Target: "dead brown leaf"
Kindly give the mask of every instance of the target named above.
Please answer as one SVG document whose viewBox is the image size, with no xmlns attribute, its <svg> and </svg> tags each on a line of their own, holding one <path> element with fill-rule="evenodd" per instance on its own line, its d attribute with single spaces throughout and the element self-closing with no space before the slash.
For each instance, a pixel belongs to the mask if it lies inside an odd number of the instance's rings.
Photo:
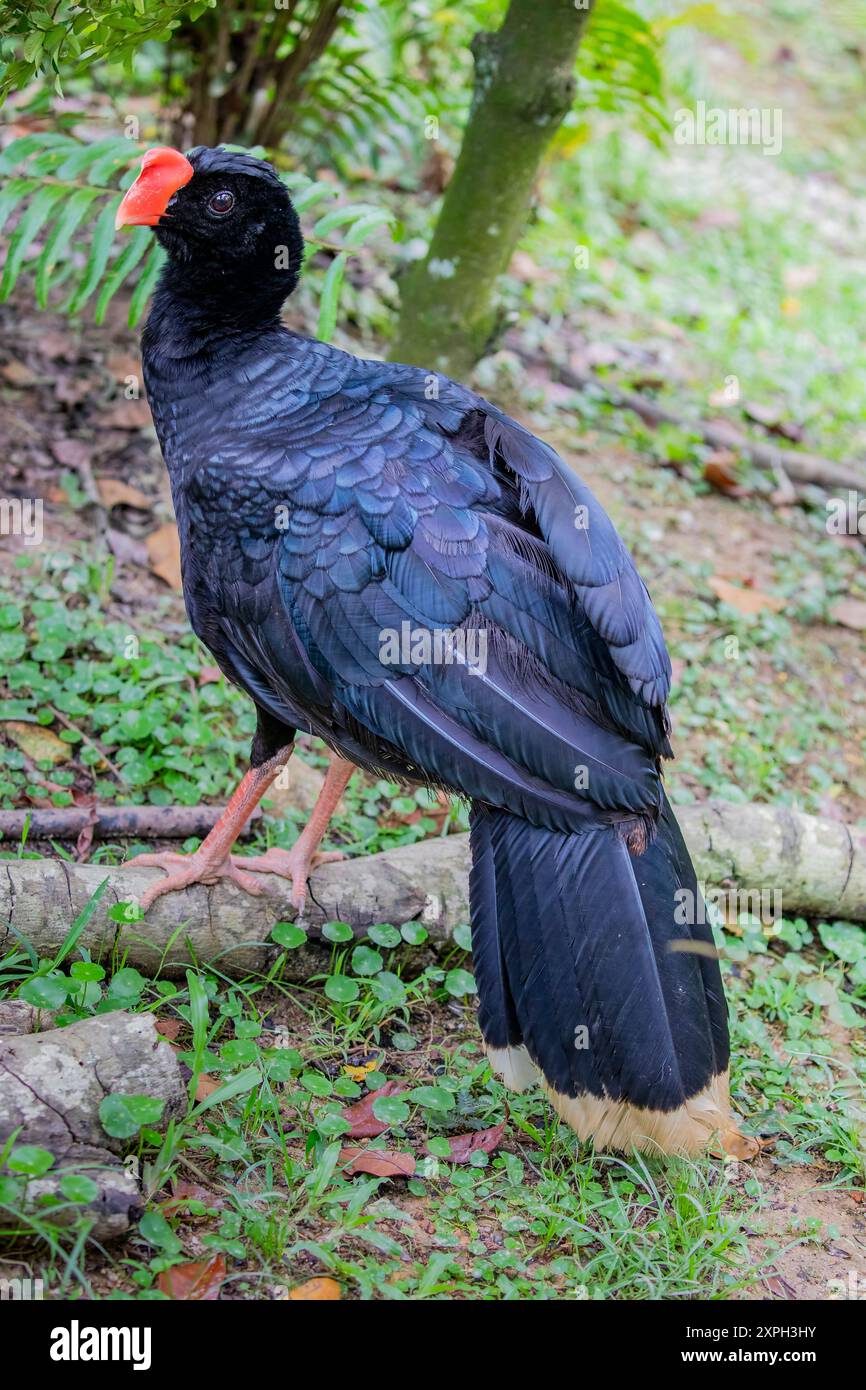
<svg viewBox="0 0 866 1390">
<path fill-rule="evenodd" d="M 182 1026 L 182 1020 L 175 1018 L 157 1018 L 155 1025 L 156 1031 L 162 1036 L 172 1041 L 176 1041 Z"/>
<path fill-rule="evenodd" d="M 125 430 L 137 430 L 151 425 L 152 421 L 150 409 L 146 400 L 142 398 L 118 400 L 104 413 L 100 416 L 99 423 L 101 427 Z"/>
<path fill-rule="evenodd" d="M 0 374 L 6 383 L 17 388 L 22 389 L 36 385 L 38 378 L 35 373 L 23 363 L 16 361 L 12 361 L 0 367 Z"/>
<path fill-rule="evenodd" d="M 785 607 L 785 601 L 777 596 L 769 595 L 757 589 L 736 586 L 720 576 L 714 575 L 709 578 L 709 587 L 719 599 L 743 614 L 756 614 L 766 609 L 773 612 L 779 612 Z"/>
<path fill-rule="evenodd" d="M 70 745 L 62 740 L 50 730 L 39 724 L 7 720 L 0 722 L 0 728 L 24 754 L 35 762 L 49 762 L 53 764 L 68 760 L 71 752 Z"/>
<path fill-rule="evenodd" d="M 781 1276 L 773 1274 L 765 1277 L 764 1282 L 769 1292 L 776 1297 L 791 1300 L 796 1300 L 798 1296 L 796 1291 L 790 1283 Z"/>
<path fill-rule="evenodd" d="M 501 1142 L 506 1126 L 504 1121 L 498 1125 L 484 1130 L 474 1131 L 456 1136 L 449 1136 L 450 1151 L 448 1161 L 458 1164 L 468 1163 L 475 1152 L 493 1153 Z"/>
<path fill-rule="evenodd" d="M 151 570 L 168 585 L 177 591 L 182 591 L 179 538 L 176 524 L 172 522 L 161 526 L 147 536 L 145 541 Z"/>
<path fill-rule="evenodd" d="M 290 1290 L 288 1294 L 288 1299 L 294 1301 L 338 1301 L 341 1297 L 341 1289 L 336 1280 L 326 1277 L 317 1277 L 308 1280 Z"/>
<path fill-rule="evenodd" d="M 416 1161 L 413 1155 L 409 1153 L 386 1150 L 377 1150 L 364 1147 L 343 1147 L 340 1153 L 340 1161 L 344 1165 L 344 1171 L 349 1174 L 364 1173 L 388 1178 L 413 1176 L 416 1169 Z"/>
<path fill-rule="evenodd" d="M 122 382 L 128 377 L 141 377 L 141 362 L 140 357 L 124 352 L 118 352 L 108 356 L 105 363 L 106 370 L 117 380 Z"/>
<path fill-rule="evenodd" d="M 829 610 L 831 619 L 837 624 L 858 631 L 866 631 L 866 601 L 850 597 L 846 597 L 837 601 Z"/>
<path fill-rule="evenodd" d="M 89 465 L 92 453 L 91 446 L 81 439 L 67 437 L 52 440 L 50 444 L 51 452 L 56 461 L 65 467 L 76 470 Z"/>
<path fill-rule="evenodd" d="M 201 1073 L 198 1078 L 196 1088 L 195 1098 L 197 1102 L 201 1102 L 215 1092 L 222 1083 L 217 1079 L 210 1075 L 205 1073 Z"/>
<path fill-rule="evenodd" d="M 376 1099 L 399 1094 L 407 1088 L 396 1081 L 389 1081 L 382 1087 L 342 1110 L 342 1116 L 350 1125 L 347 1137 L 354 1138 L 369 1138 L 376 1137 L 385 1132 L 390 1126 L 377 1119 L 372 1108 Z"/>
<path fill-rule="evenodd" d="M 222 1198 L 199 1183 L 183 1179 L 174 1179 L 172 1183 L 172 1196 L 159 1204 L 162 1211 L 166 1215 L 181 1208 L 185 1209 L 189 1202 L 199 1202 L 210 1208 L 220 1208 L 224 1206 L 224 1202 Z M 184 1211 L 185 1219 L 190 1219 L 198 1214 Z"/>
<path fill-rule="evenodd" d="M 219 681 L 222 674 L 218 666 L 207 665 L 201 667 L 198 678 L 198 685 L 201 686 Z"/>
<path fill-rule="evenodd" d="M 737 456 L 732 451 L 719 449 L 709 456 L 704 466 L 704 478 L 712 486 L 727 496 L 734 498 L 745 496 L 745 491 L 740 482 L 735 470 Z"/>
<path fill-rule="evenodd" d="M 162 1272 L 158 1279 L 158 1286 L 161 1292 L 174 1300 L 195 1301 L 216 1301 L 219 1297 L 221 1285 L 226 1276 L 225 1257 L 221 1254 L 216 1254 L 206 1261 L 198 1261 L 175 1266 Z"/>
<path fill-rule="evenodd" d="M 139 489 L 115 478 L 109 477 L 102 477 L 95 480 L 100 499 L 105 507 L 109 509 L 119 505 L 129 506 L 143 510 L 150 510 L 153 504 L 151 499 Z"/>
</svg>

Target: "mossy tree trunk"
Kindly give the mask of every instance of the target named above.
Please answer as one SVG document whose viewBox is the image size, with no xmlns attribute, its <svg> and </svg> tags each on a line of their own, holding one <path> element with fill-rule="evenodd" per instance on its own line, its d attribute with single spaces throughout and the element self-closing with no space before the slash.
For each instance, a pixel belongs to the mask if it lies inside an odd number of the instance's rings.
<svg viewBox="0 0 866 1390">
<path fill-rule="evenodd" d="M 426 258 L 405 275 L 401 317 L 392 359 L 427 366 L 457 377 L 465 376 L 485 349 L 495 324 L 495 280 L 506 270 L 526 222 L 536 177 L 544 154 L 574 99 L 576 54 L 595 0 L 512 0 L 500 31 L 476 35 L 473 45 L 476 72 L 474 98 L 459 157 Z"/>
</svg>

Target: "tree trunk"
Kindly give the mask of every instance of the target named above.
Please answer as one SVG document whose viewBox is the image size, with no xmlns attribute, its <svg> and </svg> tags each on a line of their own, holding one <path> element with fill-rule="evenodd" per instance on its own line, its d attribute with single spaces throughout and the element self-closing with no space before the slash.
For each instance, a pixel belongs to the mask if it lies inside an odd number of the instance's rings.
<svg viewBox="0 0 866 1390">
<path fill-rule="evenodd" d="M 159 871 L 128 866 L 112 869 L 52 860 L 12 860 L 0 865 L 0 954 L 16 950 L 23 936 L 42 958 L 54 956 L 74 919 L 106 877 L 109 884 L 78 942 L 97 960 L 110 960 L 115 952 L 146 973 L 181 974 L 185 965 L 218 960 L 219 969 L 232 976 L 269 969 L 279 950 L 269 938 L 274 922 L 294 919 L 289 882 L 273 875 L 262 875 L 263 897 L 251 897 L 232 885 L 198 886 L 157 899 L 144 921 L 124 925 L 108 918 L 107 910 L 117 902 L 133 900 L 160 877 Z M 785 806 L 743 805 L 712 801 L 679 808 L 676 812 L 701 881 L 741 892 L 719 904 L 722 909 L 827 917 L 866 922 L 866 833 L 839 822 L 807 816 Z M 325 866 L 312 875 L 306 921 L 314 941 L 322 922 L 345 920 L 360 935 L 373 923 L 418 920 L 427 928 L 433 944 L 447 944 L 455 927 L 468 921 L 469 836 L 457 835 Z M 303 979 L 322 967 L 322 947 L 288 952 L 288 975 Z"/>
<path fill-rule="evenodd" d="M 506 270 L 524 227 L 535 181 L 543 156 L 574 99 L 576 55 L 594 0 L 581 7 L 572 0 L 512 0 L 501 30 L 477 35 L 473 45 L 476 69 L 473 103 L 455 172 L 448 187 L 427 257 L 406 274 L 402 295 L 402 314 L 391 358 L 465 377 L 486 347 L 495 321 L 494 291 L 496 278 Z"/>
<path fill-rule="evenodd" d="M 252 0 L 237 16 L 227 4 L 178 29 L 173 42 L 187 51 L 189 90 L 184 112 L 176 124 L 174 138 L 178 144 L 211 145 L 228 141 L 276 146 L 290 124 L 311 68 L 319 61 L 335 33 L 341 20 L 342 0 L 319 0 L 298 32 L 290 31 L 299 7 L 293 0 L 288 0 L 278 9 L 259 0 Z M 291 32 L 293 41 L 290 50 L 280 58 L 277 53 Z M 267 90 L 273 90 L 269 100 L 261 100 Z"/>
</svg>

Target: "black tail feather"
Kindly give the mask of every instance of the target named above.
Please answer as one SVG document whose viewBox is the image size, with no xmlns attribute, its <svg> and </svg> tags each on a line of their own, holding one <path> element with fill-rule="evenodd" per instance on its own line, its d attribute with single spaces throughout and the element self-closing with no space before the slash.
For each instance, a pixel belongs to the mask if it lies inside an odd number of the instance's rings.
<svg viewBox="0 0 866 1390">
<path fill-rule="evenodd" d="M 692 1110 L 700 1111 L 697 1133 L 705 1140 L 725 1121 L 728 1045 L 725 1001 L 710 929 L 700 921 L 702 902 L 691 861 L 669 806 L 665 804 L 656 836 L 642 855 L 632 854 L 614 827 L 572 835 L 533 825 L 520 817 L 482 807 L 473 808 L 471 832 L 473 867 L 470 886 L 473 938 L 481 1030 L 493 1057 L 512 1057 L 524 1048 L 563 1112 L 580 1128 L 618 1146 L 641 1141 L 641 1114 L 671 1117 L 647 1124 L 654 1147 L 696 1148 Z"/>
</svg>

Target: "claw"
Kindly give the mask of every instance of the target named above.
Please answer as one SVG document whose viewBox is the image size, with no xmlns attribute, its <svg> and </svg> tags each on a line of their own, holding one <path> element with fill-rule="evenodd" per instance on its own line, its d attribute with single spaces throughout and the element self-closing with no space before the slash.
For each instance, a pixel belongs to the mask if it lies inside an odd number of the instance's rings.
<svg viewBox="0 0 866 1390">
<path fill-rule="evenodd" d="M 263 896 L 264 890 L 254 877 L 239 867 L 230 856 L 221 860 L 202 854 L 200 850 L 188 856 L 174 852 L 148 853 L 138 856 L 130 862 L 136 866 L 164 868 L 166 877 L 146 890 L 140 899 L 140 907 L 146 912 L 157 898 L 167 893 L 184 889 L 196 883 L 212 884 L 225 877 L 252 896 Z M 182 865 L 172 869 L 173 865 Z"/>
<path fill-rule="evenodd" d="M 340 851 L 317 851 L 306 853 L 296 845 L 290 852 L 274 846 L 263 855 L 244 858 L 232 856 L 233 865 L 259 873 L 273 873 L 289 879 L 292 884 L 292 902 L 299 915 L 303 912 L 306 900 L 308 880 L 310 873 L 324 864 L 341 860 L 345 857 Z"/>
</svg>

